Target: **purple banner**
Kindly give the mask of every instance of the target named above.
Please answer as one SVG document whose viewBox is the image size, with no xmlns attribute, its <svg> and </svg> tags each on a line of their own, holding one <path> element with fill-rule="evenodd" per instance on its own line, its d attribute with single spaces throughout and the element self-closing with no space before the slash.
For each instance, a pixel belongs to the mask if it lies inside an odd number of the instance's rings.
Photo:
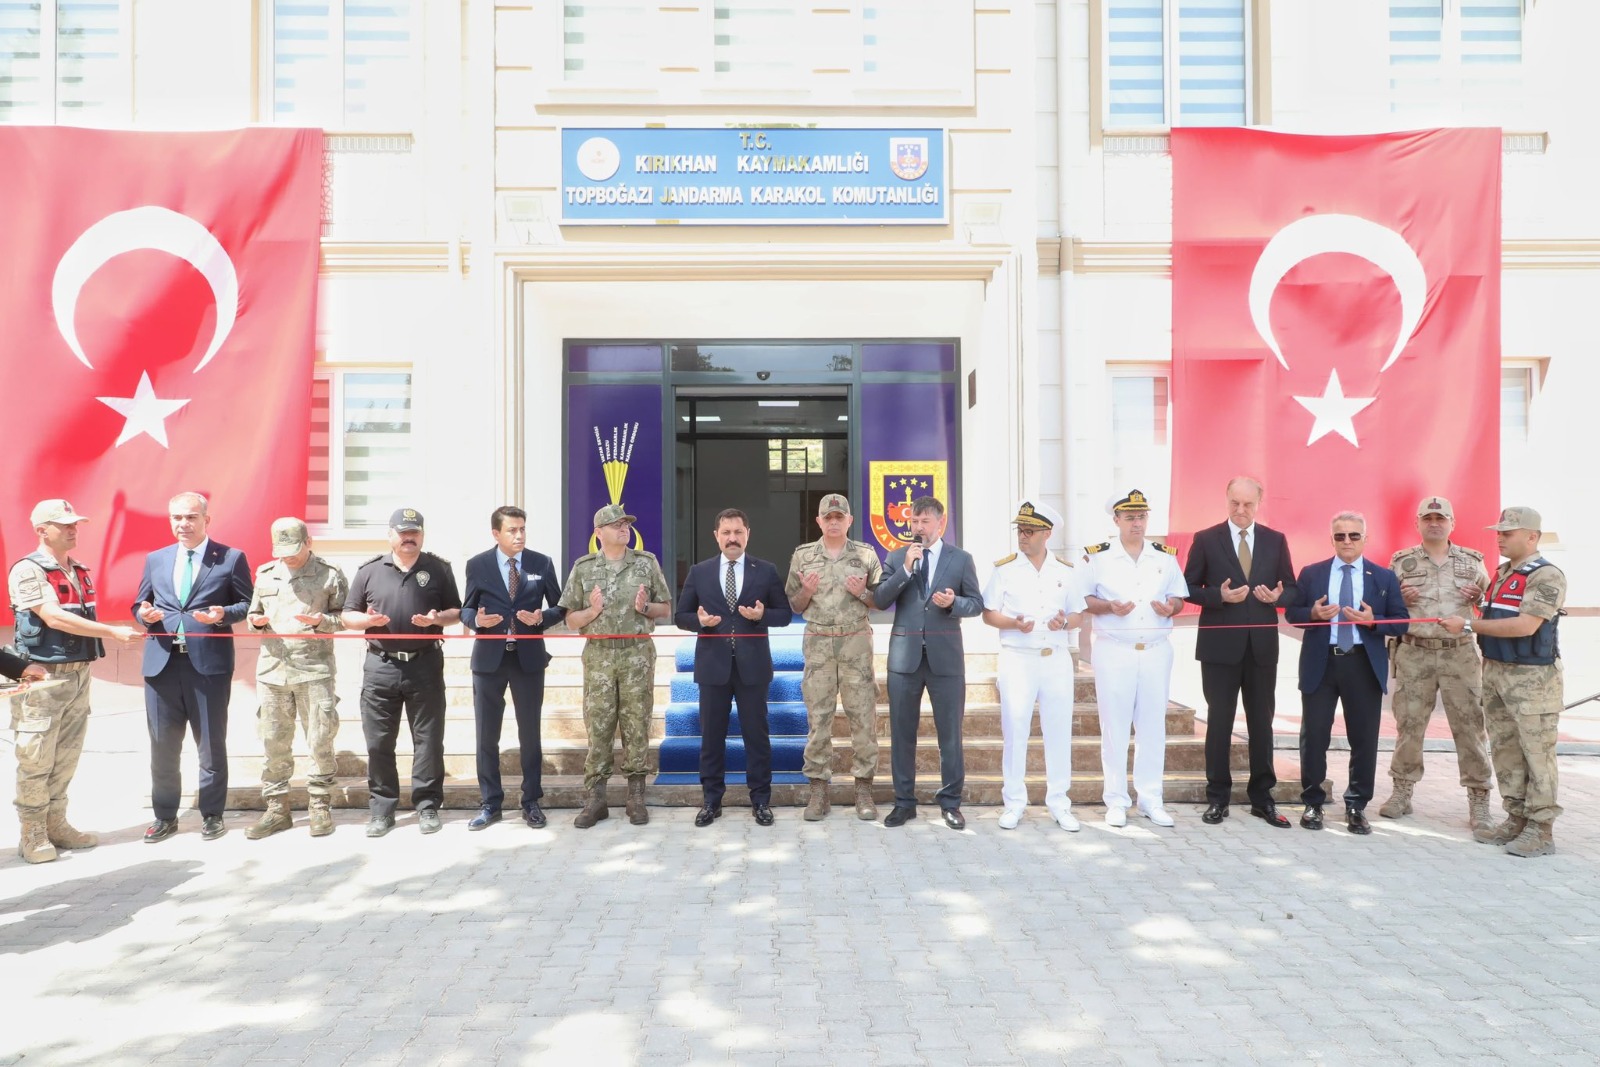
<svg viewBox="0 0 1600 1067">
<path fill-rule="evenodd" d="M 946 537 L 956 541 L 959 533 L 959 514 L 956 497 L 957 450 L 956 389 L 954 383 L 864 383 L 860 388 L 860 438 L 862 482 L 854 505 L 857 522 L 852 535 L 873 545 L 882 557 L 902 545 L 909 532 L 910 502 L 917 497 L 932 495 L 943 501 L 952 521 Z"/>
<path fill-rule="evenodd" d="M 664 526 L 662 470 L 662 387 L 658 384 L 600 384 L 567 386 L 567 479 L 565 559 L 569 562 L 593 550 L 593 516 L 599 508 L 619 502 L 636 518 L 633 547 L 661 555 Z"/>
</svg>

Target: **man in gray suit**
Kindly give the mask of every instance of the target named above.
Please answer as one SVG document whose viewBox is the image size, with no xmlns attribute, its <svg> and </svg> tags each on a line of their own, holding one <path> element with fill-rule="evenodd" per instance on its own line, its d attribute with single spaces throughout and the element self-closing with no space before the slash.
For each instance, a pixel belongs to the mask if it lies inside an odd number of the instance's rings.
<svg viewBox="0 0 1600 1067">
<path fill-rule="evenodd" d="M 965 700 L 964 654 L 960 618 L 979 615 L 984 608 L 971 554 L 941 540 L 948 520 L 942 502 L 927 495 L 912 501 L 911 530 L 917 541 L 888 555 L 883 582 L 872 590 L 875 606 L 881 610 L 893 604 L 896 608 L 888 655 L 888 691 L 890 706 L 891 766 L 895 796 L 894 807 L 884 820 L 886 826 L 897 827 L 916 816 L 916 750 L 922 694 L 926 689 L 932 706 L 940 754 L 942 786 L 937 795 L 945 824 L 956 830 L 965 828 L 960 806 L 964 783 L 962 728 Z"/>
</svg>

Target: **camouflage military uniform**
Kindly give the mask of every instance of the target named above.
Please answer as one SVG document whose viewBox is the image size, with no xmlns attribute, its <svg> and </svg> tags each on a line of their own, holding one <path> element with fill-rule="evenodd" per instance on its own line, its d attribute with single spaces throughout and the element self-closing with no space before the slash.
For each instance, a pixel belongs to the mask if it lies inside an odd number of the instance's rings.
<svg viewBox="0 0 1600 1067">
<path fill-rule="evenodd" d="M 797 546 L 791 560 L 784 593 L 792 599 L 800 592 L 802 575 L 820 571 L 820 584 L 803 614 L 807 622 L 802 644 L 804 663 L 802 691 L 810 720 L 803 771 L 807 778 L 827 782 L 832 778 L 833 722 L 841 697 L 852 733 L 852 773 L 856 779 L 871 779 L 876 773 L 878 753 L 872 635 L 868 622 L 868 602 L 851 595 L 844 582 L 849 576 L 865 577 L 868 593 L 882 582 L 882 566 L 875 551 L 864 543 L 848 539 L 838 557 L 830 556 L 820 539 Z"/>
<path fill-rule="evenodd" d="M 1563 702 L 1563 673 L 1560 659 L 1549 665 L 1507 663 L 1486 657 L 1483 666 L 1483 702 L 1495 772 L 1507 815 L 1534 823 L 1551 824 L 1563 811 L 1556 801 L 1558 780 L 1556 750 L 1558 721 Z M 1568 585 L 1561 569 L 1548 564 L 1530 574 L 1520 607 L 1521 613 L 1551 621 L 1563 607 Z M 1509 562 L 1500 565 L 1491 586 L 1491 593 L 1513 572 Z"/>
<path fill-rule="evenodd" d="M 259 687 L 258 731 L 264 747 L 262 796 L 267 798 L 286 795 L 294 768 L 292 745 L 297 719 L 306 734 L 315 768 L 307 787 L 312 796 L 328 796 L 335 777 L 334 741 L 338 728 L 334 651 L 331 640 L 264 638 L 256 668 Z M 342 570 L 313 554 L 296 574 L 279 558 L 258 567 L 249 615 L 267 615 L 270 633 L 305 633 L 311 629 L 295 619 L 296 615 L 322 614 L 315 632 L 330 633 L 344 629 L 339 614 L 345 606 L 349 586 Z"/>
<path fill-rule="evenodd" d="M 1398 641 L 1393 658 L 1396 685 L 1391 702 L 1398 732 L 1389 774 L 1396 782 L 1415 783 L 1423 776 L 1423 739 L 1437 697 L 1441 696 L 1455 745 L 1461 786 L 1471 790 L 1487 790 L 1490 786 L 1490 765 L 1486 747 L 1484 717 L 1480 696 L 1482 671 L 1479 654 L 1470 635 L 1451 636 L 1440 624 L 1418 622 Z M 1422 544 L 1394 553 L 1389 565 L 1405 588 L 1419 590 L 1422 598 L 1409 607 L 1412 618 L 1468 617 L 1489 582 L 1480 552 L 1451 543 L 1445 563 L 1435 564 Z M 1462 582 L 1477 584 L 1481 595 L 1469 598 L 1459 589 Z"/>
<path fill-rule="evenodd" d="M 52 680 L 63 680 L 61 685 L 26 692 L 12 700 L 12 728 L 14 732 L 17 767 L 16 808 L 21 819 L 42 819 L 50 814 L 65 815 L 67 792 L 80 760 L 90 714 L 91 661 L 42 663 Z M 43 569 L 31 560 L 23 558 L 12 569 L 9 576 L 9 596 L 14 609 L 30 609 L 61 601 Z M 60 576 L 73 584 L 80 602 L 87 591 L 77 587 L 74 559 Z M 90 639 L 86 647 L 98 649 L 98 644 Z"/>
<path fill-rule="evenodd" d="M 670 602 L 670 591 L 654 554 L 629 548 L 617 562 L 608 561 L 602 553 L 590 553 L 575 562 L 564 586 L 560 606 L 572 612 L 588 609 L 591 590 L 599 587 L 605 604 L 600 614 L 580 630 L 584 634 L 639 634 L 639 640 L 603 639 L 586 641 L 582 656 L 584 667 L 584 715 L 588 738 L 584 783 L 586 791 L 602 787 L 613 771 L 613 748 L 620 719 L 623 742 L 623 774 L 632 777 L 648 774 L 649 729 L 653 710 L 655 647 L 649 638 L 655 623 L 632 607 L 639 587 L 645 586 L 649 602 Z"/>
</svg>

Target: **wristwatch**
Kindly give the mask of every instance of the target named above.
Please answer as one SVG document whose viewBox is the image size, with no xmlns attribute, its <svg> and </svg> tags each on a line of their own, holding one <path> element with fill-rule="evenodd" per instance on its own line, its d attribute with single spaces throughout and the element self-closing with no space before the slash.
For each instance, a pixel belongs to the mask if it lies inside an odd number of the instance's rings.
<svg viewBox="0 0 1600 1067">
<path fill-rule="evenodd" d="M 1474 632 L 1471 620 L 1464 620 L 1462 633 L 1471 635 Z"/>
</svg>

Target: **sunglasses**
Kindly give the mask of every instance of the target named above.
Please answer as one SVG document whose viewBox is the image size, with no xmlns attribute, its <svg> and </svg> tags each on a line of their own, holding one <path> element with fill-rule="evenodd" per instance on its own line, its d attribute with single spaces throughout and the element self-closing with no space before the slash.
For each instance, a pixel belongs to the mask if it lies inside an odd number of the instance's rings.
<svg viewBox="0 0 1600 1067">
<path fill-rule="evenodd" d="M 1363 538 L 1363 533 L 1357 532 L 1352 532 L 1346 533 L 1341 532 L 1331 534 L 1334 542 L 1360 542 Z"/>
</svg>

